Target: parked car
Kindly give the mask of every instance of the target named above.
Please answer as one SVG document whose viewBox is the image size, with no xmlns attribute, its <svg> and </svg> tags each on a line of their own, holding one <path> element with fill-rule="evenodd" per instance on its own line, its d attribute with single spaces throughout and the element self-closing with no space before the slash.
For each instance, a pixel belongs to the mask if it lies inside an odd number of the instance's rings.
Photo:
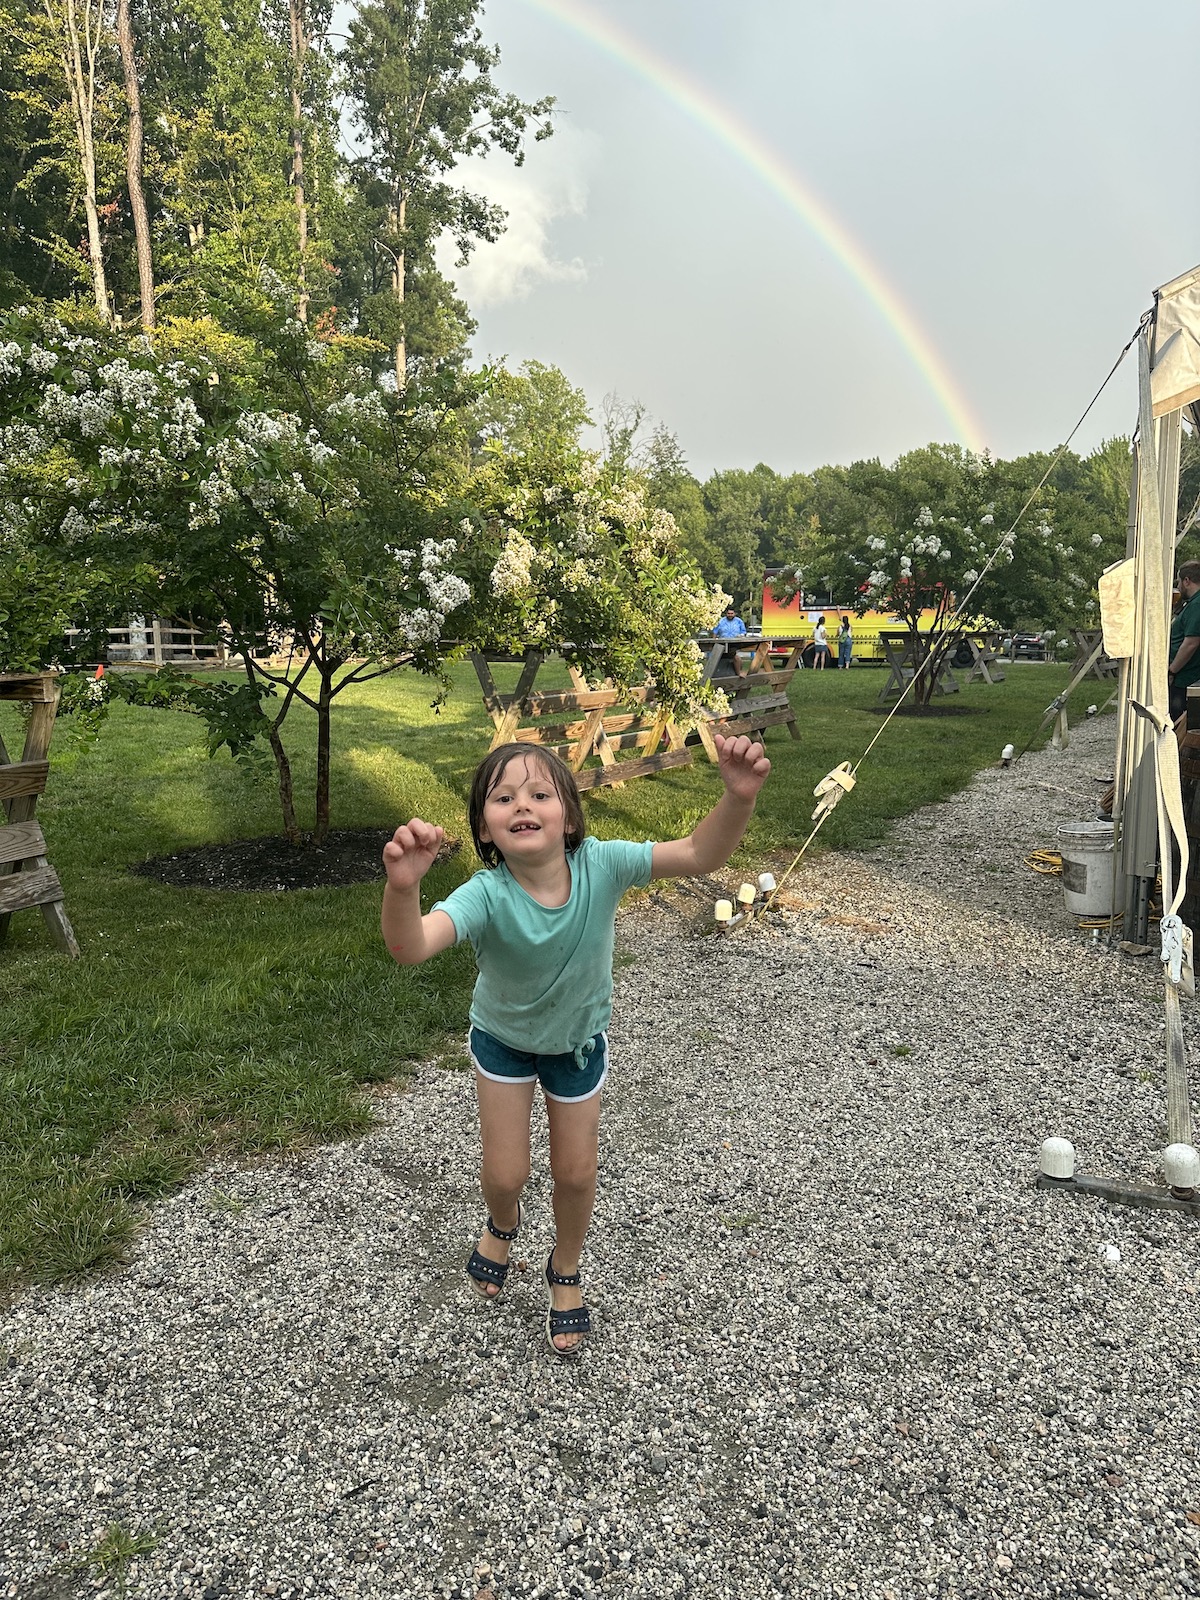
<svg viewBox="0 0 1200 1600">
<path fill-rule="evenodd" d="M 1049 649 L 1054 635 L 1043 633 L 1017 632 L 1010 637 L 1008 652 L 1011 660 L 1015 660 L 1020 658 L 1044 661 L 1049 658 Z"/>
</svg>

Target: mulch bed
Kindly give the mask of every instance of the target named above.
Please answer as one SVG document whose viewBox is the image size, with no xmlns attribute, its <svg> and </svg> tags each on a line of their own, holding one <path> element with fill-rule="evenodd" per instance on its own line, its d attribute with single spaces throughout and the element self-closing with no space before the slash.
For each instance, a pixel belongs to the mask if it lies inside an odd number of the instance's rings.
<svg viewBox="0 0 1200 1600">
<path fill-rule="evenodd" d="M 281 834 L 190 848 L 169 856 L 148 859 L 129 870 L 172 887 L 241 892 L 279 892 L 318 888 L 336 888 L 383 879 L 382 849 L 393 833 L 389 828 L 331 831 L 323 845 L 292 846 Z M 447 838 L 438 853 L 438 861 L 447 860 L 461 848 L 461 840 Z"/>
</svg>

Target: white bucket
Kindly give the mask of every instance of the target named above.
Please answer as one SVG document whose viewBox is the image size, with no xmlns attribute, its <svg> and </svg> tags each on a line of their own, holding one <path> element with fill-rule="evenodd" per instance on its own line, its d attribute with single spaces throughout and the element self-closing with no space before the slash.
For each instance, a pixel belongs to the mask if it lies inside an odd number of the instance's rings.
<svg viewBox="0 0 1200 1600">
<path fill-rule="evenodd" d="M 1062 863 L 1062 884 L 1067 912 L 1077 916 L 1106 917 L 1111 913 L 1114 877 L 1113 823 L 1096 821 L 1062 825 L 1057 829 Z"/>
</svg>

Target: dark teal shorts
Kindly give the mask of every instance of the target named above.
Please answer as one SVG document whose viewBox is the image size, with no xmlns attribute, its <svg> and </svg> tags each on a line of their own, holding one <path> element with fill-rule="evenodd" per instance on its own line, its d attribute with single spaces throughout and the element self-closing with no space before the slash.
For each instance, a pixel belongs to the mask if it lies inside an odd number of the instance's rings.
<svg viewBox="0 0 1200 1600">
<path fill-rule="evenodd" d="M 600 1092 L 608 1073 L 607 1034 L 602 1032 L 582 1047 L 582 1051 L 551 1055 L 540 1055 L 512 1048 L 477 1026 L 471 1025 L 467 1038 L 468 1051 L 478 1072 L 490 1081 L 521 1083 L 540 1082 L 547 1099 L 564 1102 L 585 1100 Z"/>
</svg>

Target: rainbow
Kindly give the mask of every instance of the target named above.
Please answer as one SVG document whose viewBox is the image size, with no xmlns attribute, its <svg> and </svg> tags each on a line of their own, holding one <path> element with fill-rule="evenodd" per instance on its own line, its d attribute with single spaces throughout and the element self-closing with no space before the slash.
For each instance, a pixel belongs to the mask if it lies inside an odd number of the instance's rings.
<svg viewBox="0 0 1200 1600">
<path fill-rule="evenodd" d="M 963 393 L 928 335 L 859 243 L 826 204 L 764 139 L 709 91 L 609 19 L 601 16 L 578 0 L 524 0 L 528 5 L 590 42 L 643 79 L 740 158 L 759 179 L 797 213 L 867 297 L 910 358 L 962 444 L 977 452 L 984 449 L 983 433 Z"/>
</svg>

